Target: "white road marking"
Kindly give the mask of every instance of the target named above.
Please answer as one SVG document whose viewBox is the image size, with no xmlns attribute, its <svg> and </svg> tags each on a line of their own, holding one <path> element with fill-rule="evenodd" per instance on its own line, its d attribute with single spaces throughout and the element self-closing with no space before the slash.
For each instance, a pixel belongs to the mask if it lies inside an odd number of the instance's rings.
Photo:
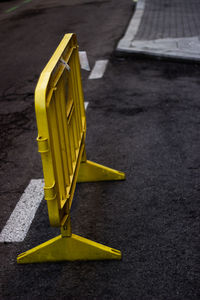
<svg viewBox="0 0 200 300">
<path fill-rule="evenodd" d="M 89 102 L 84 102 L 85 109 L 86 111 L 89 104 Z"/>
<path fill-rule="evenodd" d="M 2 231 L 0 235 L 0 242 L 21 242 L 24 240 L 33 220 L 36 212 L 44 196 L 43 185 L 44 187 L 44 181 L 41 179 L 32 179 L 22 195 L 20 199 L 10 217 Z"/>
<path fill-rule="evenodd" d="M 102 78 L 106 69 L 108 62 L 108 60 L 99 60 L 97 61 L 96 61 L 93 69 L 91 73 L 90 74 L 89 79 L 98 79 Z"/>
<path fill-rule="evenodd" d="M 88 60 L 86 51 L 79 51 L 79 56 L 80 60 L 81 68 L 85 70 L 90 71 L 89 61 Z"/>
</svg>

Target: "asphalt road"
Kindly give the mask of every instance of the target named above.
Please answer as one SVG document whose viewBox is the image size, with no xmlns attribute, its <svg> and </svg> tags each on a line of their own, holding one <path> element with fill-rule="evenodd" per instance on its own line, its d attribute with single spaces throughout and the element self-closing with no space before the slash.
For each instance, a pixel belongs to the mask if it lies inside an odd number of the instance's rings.
<svg viewBox="0 0 200 300">
<path fill-rule="evenodd" d="M 5 1 L 0 3 L 0 70 L 1 74 L 0 87 L 1 110 L 0 115 L 0 160 L 1 164 L 0 175 L 1 180 L 0 201 L 0 230 L 4 227 L 18 200 L 31 179 L 42 178 L 42 169 L 35 139 L 37 135 L 34 111 L 34 89 L 41 71 L 65 33 L 70 32 L 77 33 L 80 49 L 87 52 L 91 68 L 98 59 L 109 59 L 109 63 L 102 79 L 88 80 L 89 72 L 82 71 L 85 100 L 89 102 L 87 113 L 87 134 L 86 151 L 89 159 L 126 172 L 126 181 L 77 185 L 72 211 L 72 232 L 121 250 L 123 254 L 123 261 L 79 262 L 69 262 L 28 265 L 16 265 L 16 258 L 18 254 L 55 236 L 60 231 L 49 226 L 46 204 L 43 200 L 25 239 L 22 243 L 0 243 L 1 265 L 1 282 L 0 299 L 7 299 L 155 299 L 196 300 L 200 298 L 199 283 L 199 214 L 200 168 L 199 151 L 200 147 L 199 130 L 200 122 L 199 113 L 200 65 L 165 61 L 145 60 L 138 57 L 125 58 L 115 56 L 114 49 L 125 30 L 134 8 L 132 2 L 115 0 L 107 1 L 42 1 L 36 0 L 21 5 L 21 1 Z M 15 10 L 5 12 L 16 6 Z"/>
</svg>

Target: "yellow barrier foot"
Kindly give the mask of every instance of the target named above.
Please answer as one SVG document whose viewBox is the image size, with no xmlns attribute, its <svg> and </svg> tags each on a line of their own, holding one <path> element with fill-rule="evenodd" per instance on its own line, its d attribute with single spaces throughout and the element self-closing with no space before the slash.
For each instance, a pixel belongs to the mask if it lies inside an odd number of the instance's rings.
<svg viewBox="0 0 200 300">
<path fill-rule="evenodd" d="M 87 260 L 105 260 L 109 259 L 121 260 L 121 251 L 117 250 L 92 241 L 82 237 L 72 234 L 72 237 L 63 237 L 60 235 L 28 251 L 21 254 L 17 257 L 17 262 L 20 264 L 34 263 L 51 262 L 64 261 Z"/>
<path fill-rule="evenodd" d="M 125 180 L 125 173 L 109 168 L 99 164 L 95 163 L 91 161 L 88 160 L 84 162 L 81 162 L 78 177 L 77 182 L 89 182 L 104 181 L 121 180 Z"/>
</svg>

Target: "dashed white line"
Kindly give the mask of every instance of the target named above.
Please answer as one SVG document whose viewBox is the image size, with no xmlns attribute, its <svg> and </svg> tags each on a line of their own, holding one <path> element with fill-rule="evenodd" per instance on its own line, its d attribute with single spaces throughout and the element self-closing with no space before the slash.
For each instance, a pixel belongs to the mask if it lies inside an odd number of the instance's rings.
<svg viewBox="0 0 200 300">
<path fill-rule="evenodd" d="M 80 60 L 81 68 L 85 70 L 90 71 L 89 61 L 88 60 L 86 51 L 79 51 L 79 56 Z"/>
<path fill-rule="evenodd" d="M 0 242 L 21 242 L 24 240 L 33 220 L 36 212 L 44 196 L 43 186 L 44 184 L 42 179 L 32 179 L 22 195 L 10 217 L 7 222 L 0 235 Z"/>
<path fill-rule="evenodd" d="M 86 111 L 89 104 L 89 102 L 84 102 L 85 109 Z"/>
<path fill-rule="evenodd" d="M 97 61 L 96 61 L 93 69 L 91 73 L 90 74 L 89 79 L 98 79 L 102 78 L 106 69 L 108 62 L 108 60 L 99 60 Z"/>
</svg>

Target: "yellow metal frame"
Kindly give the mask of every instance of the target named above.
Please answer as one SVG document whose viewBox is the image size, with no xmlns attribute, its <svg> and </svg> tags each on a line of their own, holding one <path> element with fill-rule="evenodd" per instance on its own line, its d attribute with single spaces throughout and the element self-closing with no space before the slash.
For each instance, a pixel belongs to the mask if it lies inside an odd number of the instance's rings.
<svg viewBox="0 0 200 300">
<path fill-rule="evenodd" d="M 45 198 L 47 202 L 49 218 L 51 226 L 57 227 L 61 227 L 61 235 L 34 248 L 18 256 L 17 263 L 26 263 L 67 260 L 120 259 L 122 255 L 120 251 L 110 248 L 75 235 L 71 233 L 70 210 L 76 185 L 76 182 L 86 182 L 110 180 L 125 180 L 125 174 L 109 168 L 87 160 L 85 149 L 86 122 L 83 93 L 80 70 L 80 66 L 77 41 L 75 34 L 66 34 L 50 60 L 41 74 L 35 92 L 35 105 L 38 133 L 38 150 L 41 154 L 45 186 L 44 188 Z"/>
</svg>

